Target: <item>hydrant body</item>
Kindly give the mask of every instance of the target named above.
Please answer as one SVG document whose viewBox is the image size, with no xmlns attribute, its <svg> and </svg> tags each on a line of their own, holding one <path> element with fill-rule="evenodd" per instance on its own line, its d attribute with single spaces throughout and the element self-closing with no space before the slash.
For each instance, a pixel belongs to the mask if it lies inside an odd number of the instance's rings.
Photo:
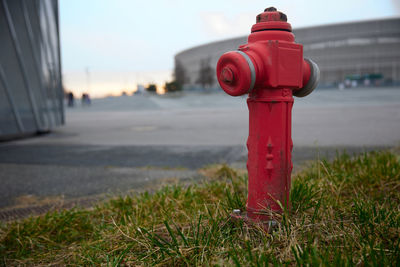
<svg viewBox="0 0 400 267">
<path fill-rule="evenodd" d="M 247 166 L 249 179 L 248 184 L 247 217 L 253 220 L 268 221 L 273 219 L 273 215 L 267 211 L 281 212 L 284 205 L 288 208 L 292 166 L 291 154 L 293 145 L 291 135 L 291 118 L 293 102 L 293 96 L 304 96 L 310 93 L 316 87 L 319 77 L 319 71 L 317 65 L 313 62 L 303 58 L 303 48 L 301 44 L 297 44 L 291 31 L 291 26 L 286 21 L 286 15 L 273 8 L 269 8 L 257 16 L 257 22 L 252 28 L 252 32 L 248 38 L 248 43 L 240 46 L 238 50 L 226 53 L 219 59 L 217 66 L 217 76 L 220 85 L 225 92 L 233 96 L 238 96 L 248 93 L 247 103 L 249 111 L 249 134 L 247 142 L 248 156 Z"/>
</svg>

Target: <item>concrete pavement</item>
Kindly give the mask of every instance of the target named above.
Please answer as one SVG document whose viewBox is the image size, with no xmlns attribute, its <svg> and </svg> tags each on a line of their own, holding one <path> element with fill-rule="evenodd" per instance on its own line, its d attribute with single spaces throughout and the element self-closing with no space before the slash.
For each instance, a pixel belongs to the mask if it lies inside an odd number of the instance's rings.
<svg viewBox="0 0 400 267">
<path fill-rule="evenodd" d="M 92 107 L 67 109 L 67 124 L 46 135 L 0 144 L 0 207 L 13 206 L 22 195 L 34 195 L 40 198 L 62 196 L 67 199 L 102 194 L 111 194 L 125 192 L 132 189 L 137 189 L 164 178 L 188 179 L 199 175 L 195 170 L 208 164 L 224 162 L 244 167 L 246 158 L 245 142 L 247 137 L 248 116 L 245 98 L 235 98 L 219 94 L 191 94 L 179 97 L 125 97 L 94 100 Z M 339 150 L 346 149 L 349 153 L 395 146 L 400 142 L 400 89 L 367 90 L 355 89 L 348 91 L 328 90 L 315 92 L 305 99 L 295 99 L 293 118 L 294 162 L 297 164 L 317 157 L 317 150 L 323 156 L 331 157 Z"/>
</svg>

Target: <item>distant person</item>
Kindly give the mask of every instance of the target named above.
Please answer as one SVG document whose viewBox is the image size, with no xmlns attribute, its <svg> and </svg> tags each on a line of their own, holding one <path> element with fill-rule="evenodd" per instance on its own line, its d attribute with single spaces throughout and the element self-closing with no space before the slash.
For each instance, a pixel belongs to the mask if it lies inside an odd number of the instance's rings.
<svg viewBox="0 0 400 267">
<path fill-rule="evenodd" d="M 69 92 L 67 95 L 68 108 L 69 107 L 73 107 L 74 105 L 74 96 L 72 92 Z"/>
<path fill-rule="evenodd" d="M 85 102 L 86 94 L 84 93 L 82 93 L 81 102 L 82 106 L 85 106 Z"/>
<path fill-rule="evenodd" d="M 89 95 L 90 94 L 84 93 L 82 95 L 81 103 L 82 101 L 82 106 L 90 106 L 91 102 Z"/>
<path fill-rule="evenodd" d="M 89 94 L 86 94 L 86 98 L 87 104 L 89 107 L 91 105 L 91 101 L 90 96 Z"/>
</svg>

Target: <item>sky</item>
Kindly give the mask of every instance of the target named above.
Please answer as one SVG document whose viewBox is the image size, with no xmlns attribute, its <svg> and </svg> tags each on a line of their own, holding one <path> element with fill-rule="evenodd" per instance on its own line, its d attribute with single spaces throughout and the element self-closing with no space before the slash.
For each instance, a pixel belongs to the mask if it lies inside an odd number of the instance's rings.
<svg viewBox="0 0 400 267">
<path fill-rule="evenodd" d="M 250 0 L 246 1 L 232 0 L 228 1 L 220 0 L 140 0 L 60 0 L 60 31 L 63 77 L 64 86 L 78 95 L 85 91 L 96 97 L 119 94 L 123 91 L 130 92 L 136 90 L 137 84 L 146 85 L 150 83 L 162 84 L 171 80 L 175 54 L 188 48 L 210 42 L 249 34 L 251 26 L 255 23 L 255 17 L 267 7 L 273 6 L 287 15 L 289 23 L 295 28 L 320 25 L 400 16 L 400 0 L 340 0 L 330 1 L 314 0 L 302 1 L 292 0 L 270 1 Z"/>
</svg>

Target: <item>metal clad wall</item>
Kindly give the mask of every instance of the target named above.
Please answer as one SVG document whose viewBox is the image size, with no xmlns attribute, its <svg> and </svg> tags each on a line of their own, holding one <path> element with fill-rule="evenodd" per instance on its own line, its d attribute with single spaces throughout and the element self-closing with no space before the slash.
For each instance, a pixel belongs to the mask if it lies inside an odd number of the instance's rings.
<svg viewBox="0 0 400 267">
<path fill-rule="evenodd" d="M 0 0 L 0 131 L 1 139 L 23 134 L 47 131 L 64 123 L 63 95 L 59 46 L 58 13 L 58 0 Z"/>
</svg>

